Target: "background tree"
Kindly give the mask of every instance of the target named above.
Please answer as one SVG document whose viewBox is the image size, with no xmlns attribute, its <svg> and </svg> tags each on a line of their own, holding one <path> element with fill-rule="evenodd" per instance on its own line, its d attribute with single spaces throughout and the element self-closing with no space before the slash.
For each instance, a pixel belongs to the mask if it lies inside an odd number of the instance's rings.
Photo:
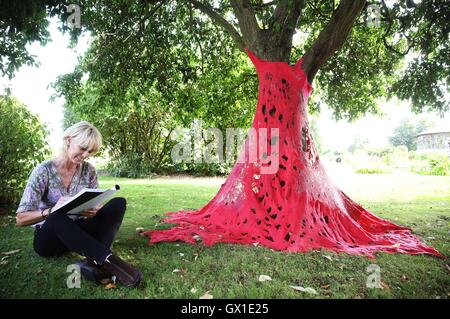
<svg viewBox="0 0 450 319">
<path fill-rule="evenodd" d="M 407 147 L 408 151 L 417 150 L 417 140 L 416 135 L 427 130 L 428 129 L 433 126 L 432 123 L 426 120 L 422 120 L 415 122 L 410 119 L 404 118 L 394 130 L 393 133 L 389 138 L 389 142 L 394 146 L 398 146 L 402 145 Z"/>
<path fill-rule="evenodd" d="M 348 151 L 352 153 L 353 153 L 357 150 L 362 150 L 367 147 L 369 143 L 369 139 L 365 137 L 357 136 L 356 136 L 353 141 L 351 145 L 348 147 Z"/>
</svg>

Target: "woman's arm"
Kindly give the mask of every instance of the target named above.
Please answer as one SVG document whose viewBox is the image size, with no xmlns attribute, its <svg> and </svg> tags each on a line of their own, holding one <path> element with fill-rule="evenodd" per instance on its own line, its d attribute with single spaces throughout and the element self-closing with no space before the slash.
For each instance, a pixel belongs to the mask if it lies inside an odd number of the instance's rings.
<svg viewBox="0 0 450 319">
<path fill-rule="evenodd" d="M 66 202 L 69 198 L 70 197 L 60 197 L 57 203 L 51 208 L 44 209 L 43 211 L 39 210 L 34 210 L 24 211 L 16 214 L 16 226 L 24 226 L 34 224 L 40 222 L 44 220 L 48 217 L 52 210 L 56 210 L 60 206 Z"/>
<path fill-rule="evenodd" d="M 48 217 L 49 213 L 49 209 L 45 209 L 44 211 L 29 211 L 23 212 L 16 214 L 16 226 L 25 226 L 34 224 L 40 222 L 44 220 Z"/>
</svg>

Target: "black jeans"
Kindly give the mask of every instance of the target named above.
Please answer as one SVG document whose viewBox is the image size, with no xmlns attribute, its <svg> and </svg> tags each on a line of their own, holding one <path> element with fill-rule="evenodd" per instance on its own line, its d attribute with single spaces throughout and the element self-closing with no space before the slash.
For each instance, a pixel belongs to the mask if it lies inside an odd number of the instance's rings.
<svg viewBox="0 0 450 319">
<path fill-rule="evenodd" d="M 126 200 L 123 198 L 114 198 L 99 210 L 95 217 L 79 219 L 74 221 L 64 214 L 50 214 L 44 224 L 36 228 L 34 238 L 34 249 L 36 253 L 43 257 L 58 256 L 66 252 L 75 252 L 88 258 L 102 265 L 108 255 L 111 253 L 110 248 L 121 225 L 126 208 Z"/>
</svg>

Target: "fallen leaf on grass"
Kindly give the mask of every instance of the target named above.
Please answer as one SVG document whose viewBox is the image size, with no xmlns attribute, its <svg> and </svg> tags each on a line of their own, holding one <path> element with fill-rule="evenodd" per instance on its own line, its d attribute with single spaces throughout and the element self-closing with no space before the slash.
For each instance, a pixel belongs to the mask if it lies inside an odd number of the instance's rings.
<svg viewBox="0 0 450 319">
<path fill-rule="evenodd" d="M 329 284 L 327 285 L 320 286 L 322 287 L 320 288 L 326 290 L 330 289 L 331 285 Z"/>
<path fill-rule="evenodd" d="M 209 291 L 208 291 L 198 299 L 213 299 L 213 295 L 209 294 Z"/>
<path fill-rule="evenodd" d="M 103 287 L 106 289 L 115 289 L 117 286 L 116 285 L 112 283 L 109 283 Z"/>
<path fill-rule="evenodd" d="M 258 280 L 261 282 L 270 281 L 273 279 L 269 276 L 265 275 L 260 275 Z"/>
<path fill-rule="evenodd" d="M 323 257 L 331 261 L 333 260 L 331 256 L 327 255 L 323 256 Z"/>
<path fill-rule="evenodd" d="M 181 276 L 182 278 L 184 274 L 185 275 L 186 275 L 188 271 L 185 269 L 175 269 L 171 272 L 174 273 L 179 273 Z"/>
<path fill-rule="evenodd" d="M 21 249 L 16 249 L 18 250 L 14 250 L 6 252 L 3 252 L 0 254 L 5 255 L 11 255 L 17 253 L 21 251 Z"/>
<path fill-rule="evenodd" d="M 306 287 L 305 289 L 305 287 L 297 286 L 289 286 L 293 289 L 299 291 L 308 293 L 313 294 L 318 294 L 316 290 L 310 287 Z"/>
<path fill-rule="evenodd" d="M 388 289 L 390 289 L 389 285 L 385 284 L 387 283 L 381 282 L 381 289 L 385 290 L 384 289 L 390 290 Z"/>
<path fill-rule="evenodd" d="M 101 279 L 100 283 L 105 286 L 109 284 L 113 284 L 115 283 L 111 280 L 113 279 L 107 278 L 103 278 L 105 279 Z"/>
</svg>

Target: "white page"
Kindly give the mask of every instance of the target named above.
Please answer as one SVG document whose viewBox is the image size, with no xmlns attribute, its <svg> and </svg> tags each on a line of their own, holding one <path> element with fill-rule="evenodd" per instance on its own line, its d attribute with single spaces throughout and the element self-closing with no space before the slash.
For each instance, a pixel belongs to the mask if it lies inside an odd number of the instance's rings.
<svg viewBox="0 0 450 319">
<path fill-rule="evenodd" d="M 93 208 L 101 204 L 108 198 L 114 194 L 119 188 L 117 185 L 116 186 L 110 189 L 105 190 L 103 193 L 90 200 L 79 206 L 67 212 L 66 214 L 70 215 L 71 214 L 76 214 L 81 212 L 85 210 Z M 74 198 L 75 198 L 79 196 L 75 196 Z"/>
</svg>

